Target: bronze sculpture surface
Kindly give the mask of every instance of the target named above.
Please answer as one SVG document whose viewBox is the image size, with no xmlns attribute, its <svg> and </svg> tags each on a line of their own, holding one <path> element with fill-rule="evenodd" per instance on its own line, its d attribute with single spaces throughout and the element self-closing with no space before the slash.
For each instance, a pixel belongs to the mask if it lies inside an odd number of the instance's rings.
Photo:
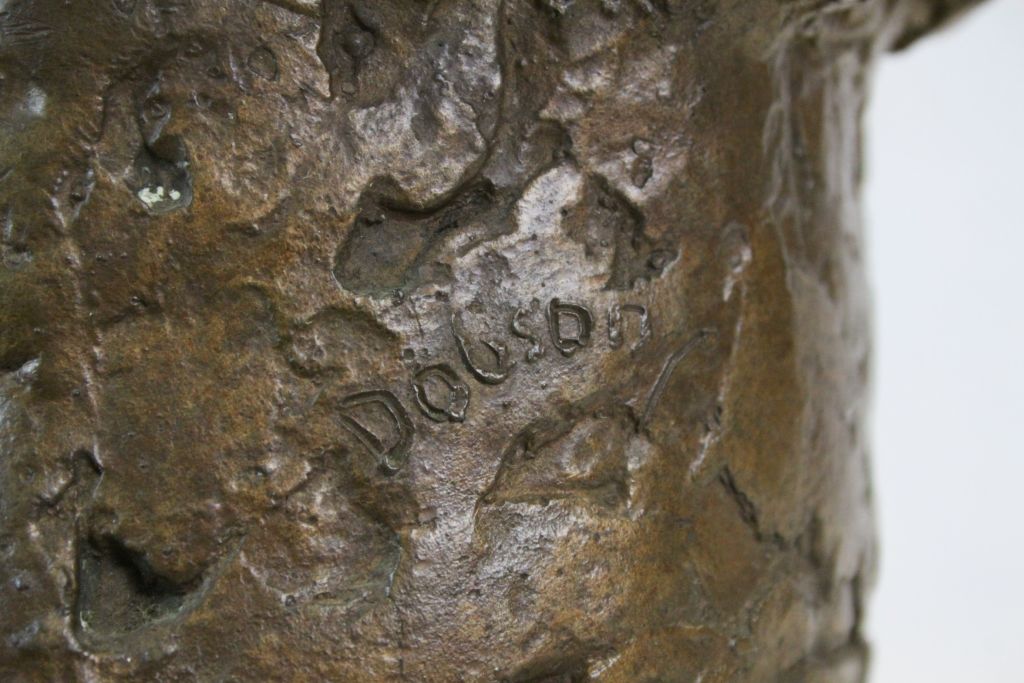
<svg viewBox="0 0 1024 683">
<path fill-rule="evenodd" d="M 859 622 L 875 558 L 862 417 L 870 344 L 858 214 L 859 118 L 872 61 L 957 13 L 959 0 L 338 0 L 120 0 L 85 2 L 6 0 L 0 8 L 0 680 L 665 681 L 860 681 L 867 657 Z"/>
</svg>

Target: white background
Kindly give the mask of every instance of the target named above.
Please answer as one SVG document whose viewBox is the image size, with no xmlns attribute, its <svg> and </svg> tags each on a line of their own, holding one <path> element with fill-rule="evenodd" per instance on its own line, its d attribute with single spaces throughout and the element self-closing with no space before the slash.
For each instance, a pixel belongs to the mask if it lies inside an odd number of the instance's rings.
<svg viewBox="0 0 1024 683">
<path fill-rule="evenodd" d="M 883 60 L 876 73 L 867 121 L 866 223 L 876 315 L 873 424 L 874 468 L 881 548 L 880 580 L 869 607 L 868 635 L 873 644 L 872 683 L 1018 683 L 1024 681 L 1024 280 L 1024 0 L 993 0 L 943 32 Z"/>
</svg>

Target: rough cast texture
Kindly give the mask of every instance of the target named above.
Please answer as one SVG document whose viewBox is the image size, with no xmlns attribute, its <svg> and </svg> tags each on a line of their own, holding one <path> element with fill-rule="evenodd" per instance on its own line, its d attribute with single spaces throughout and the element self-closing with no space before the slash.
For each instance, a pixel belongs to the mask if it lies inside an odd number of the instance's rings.
<svg viewBox="0 0 1024 683">
<path fill-rule="evenodd" d="M 860 613 L 875 561 L 862 423 L 868 359 L 867 314 L 858 221 L 859 119 L 869 66 L 881 49 L 909 42 L 964 3 L 819 0 L 338 0 L 116 0 L 88 2 L 2 0 L 0 4 L 0 638 L 0 679 L 7 681 L 860 681 L 866 665 Z"/>
</svg>

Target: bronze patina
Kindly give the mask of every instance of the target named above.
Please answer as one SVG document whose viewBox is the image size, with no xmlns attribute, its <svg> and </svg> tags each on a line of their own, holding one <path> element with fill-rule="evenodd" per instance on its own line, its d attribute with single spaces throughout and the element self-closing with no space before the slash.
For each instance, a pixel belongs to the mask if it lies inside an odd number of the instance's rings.
<svg viewBox="0 0 1024 683">
<path fill-rule="evenodd" d="M 861 681 L 867 664 L 861 613 L 875 564 L 864 421 L 870 326 L 858 211 L 860 116 L 873 61 L 885 50 L 907 44 L 968 4 L 956 0 L 0 0 L 0 681 L 411 681 L 606 682 Z"/>
</svg>

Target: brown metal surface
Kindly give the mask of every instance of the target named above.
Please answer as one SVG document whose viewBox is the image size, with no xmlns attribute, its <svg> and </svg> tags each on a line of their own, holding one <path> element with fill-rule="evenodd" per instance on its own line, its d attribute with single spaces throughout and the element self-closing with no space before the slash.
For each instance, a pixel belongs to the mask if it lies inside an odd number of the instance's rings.
<svg viewBox="0 0 1024 683">
<path fill-rule="evenodd" d="M 875 561 L 863 423 L 870 342 L 858 214 L 859 118 L 872 59 L 947 17 L 958 3 L 819 0 L 386 0 L 355 2 L 206 0 L 0 1 L 0 678 L 4 681 L 860 681 L 866 664 L 860 613 Z"/>
</svg>

